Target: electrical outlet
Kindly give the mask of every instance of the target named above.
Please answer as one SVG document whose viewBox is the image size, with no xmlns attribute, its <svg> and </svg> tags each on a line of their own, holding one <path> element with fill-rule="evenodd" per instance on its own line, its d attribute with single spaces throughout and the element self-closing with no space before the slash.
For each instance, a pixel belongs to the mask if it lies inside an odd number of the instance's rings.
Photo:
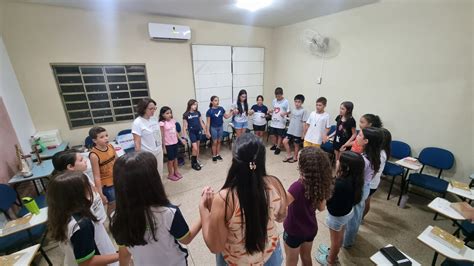
<svg viewBox="0 0 474 266">
<path fill-rule="evenodd" d="M 319 77 L 317 81 L 317 84 L 321 84 L 322 82 L 322 77 Z"/>
</svg>

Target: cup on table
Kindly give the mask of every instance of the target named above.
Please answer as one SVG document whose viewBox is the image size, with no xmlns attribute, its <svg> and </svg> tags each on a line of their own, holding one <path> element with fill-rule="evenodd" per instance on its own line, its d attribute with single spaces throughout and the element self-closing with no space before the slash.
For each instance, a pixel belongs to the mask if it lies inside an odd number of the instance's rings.
<svg viewBox="0 0 474 266">
<path fill-rule="evenodd" d="M 36 215 L 40 213 L 40 211 L 38 206 L 36 202 L 33 198 L 29 197 L 26 197 L 22 198 L 22 201 L 25 206 L 29 212 Z"/>
</svg>

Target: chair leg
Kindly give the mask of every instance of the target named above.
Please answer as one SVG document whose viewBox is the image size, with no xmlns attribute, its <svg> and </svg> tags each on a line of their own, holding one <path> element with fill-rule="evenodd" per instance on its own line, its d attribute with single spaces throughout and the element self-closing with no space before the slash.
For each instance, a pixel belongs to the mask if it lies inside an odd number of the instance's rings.
<svg viewBox="0 0 474 266">
<path fill-rule="evenodd" d="M 434 216 L 433 220 L 436 220 L 438 216 L 438 214 L 437 212 Z"/>
<path fill-rule="evenodd" d="M 53 265 L 46 253 L 43 249 L 41 246 L 39 250 L 42 255 L 47 262 L 49 266 L 52 266 Z"/>
<path fill-rule="evenodd" d="M 392 176 L 392 179 L 388 194 L 387 199 L 388 201 L 390 198 L 390 197 L 392 190 L 394 184 L 395 176 Z"/>
</svg>

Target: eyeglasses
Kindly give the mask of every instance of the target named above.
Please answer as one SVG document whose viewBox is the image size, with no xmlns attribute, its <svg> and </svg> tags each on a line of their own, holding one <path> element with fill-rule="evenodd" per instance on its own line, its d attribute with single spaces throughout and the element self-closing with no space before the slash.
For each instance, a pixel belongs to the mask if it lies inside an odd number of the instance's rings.
<svg viewBox="0 0 474 266">
<path fill-rule="evenodd" d="M 150 110 L 156 111 L 157 109 L 157 107 L 151 107 L 146 109 L 148 110 L 152 111 Z"/>
</svg>

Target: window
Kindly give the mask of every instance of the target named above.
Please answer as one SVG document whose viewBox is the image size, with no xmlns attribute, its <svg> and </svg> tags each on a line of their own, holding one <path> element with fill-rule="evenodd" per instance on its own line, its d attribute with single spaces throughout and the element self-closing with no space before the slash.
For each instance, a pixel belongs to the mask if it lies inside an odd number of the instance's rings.
<svg viewBox="0 0 474 266">
<path fill-rule="evenodd" d="M 136 116 L 134 107 L 141 99 L 149 97 L 149 92 L 145 65 L 102 65 L 84 64 L 80 65 L 62 64 L 52 64 L 53 70 L 71 130 L 73 128 L 88 127 L 99 124 L 133 120 Z"/>
</svg>

